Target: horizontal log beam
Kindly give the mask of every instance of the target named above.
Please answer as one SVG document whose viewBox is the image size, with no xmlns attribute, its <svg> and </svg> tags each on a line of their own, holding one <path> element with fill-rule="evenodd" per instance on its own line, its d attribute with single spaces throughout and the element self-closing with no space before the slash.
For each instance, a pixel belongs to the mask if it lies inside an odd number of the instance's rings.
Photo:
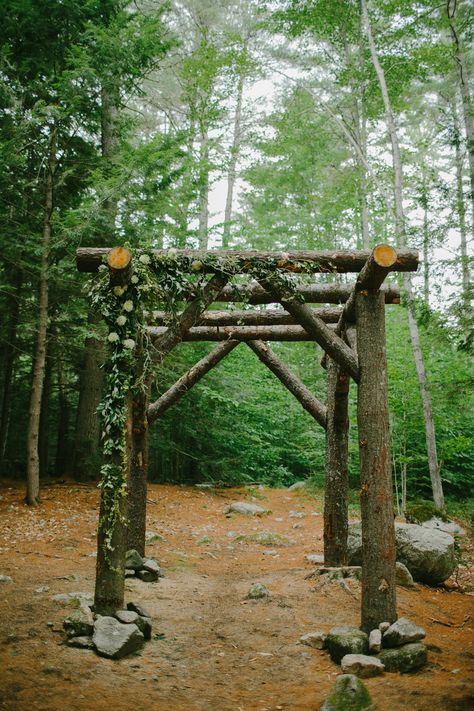
<svg viewBox="0 0 474 711">
<path fill-rule="evenodd" d="M 325 284 L 303 284 L 297 288 L 297 293 L 306 303 L 337 304 L 344 304 L 349 297 L 355 285 L 354 282 L 346 284 L 337 283 Z M 274 295 L 265 290 L 257 282 L 249 284 L 228 284 L 219 295 L 219 302 L 241 302 L 253 305 L 275 303 Z M 385 297 L 385 304 L 400 304 L 400 287 L 395 284 L 382 285 L 382 291 Z"/>
<path fill-rule="evenodd" d="M 196 325 L 221 327 L 228 326 L 260 326 L 283 325 L 297 325 L 294 318 L 284 310 L 280 309 L 266 309 L 257 311 L 233 310 L 215 310 L 207 311 L 196 323 Z M 312 309 L 313 313 L 326 323 L 337 323 L 342 312 L 341 308 L 330 308 L 322 309 Z M 169 313 L 162 311 L 153 311 L 149 316 L 149 322 L 157 326 L 168 325 L 171 321 L 171 317 Z"/>
<path fill-rule="evenodd" d="M 335 250 L 278 252 L 253 250 L 249 251 L 238 251 L 230 250 L 220 251 L 172 250 L 173 259 L 189 260 L 191 270 L 191 262 L 202 262 L 202 269 L 213 272 L 214 268 L 205 262 L 210 258 L 227 260 L 232 259 L 238 271 L 245 273 L 251 269 L 253 260 L 268 260 L 269 265 L 284 270 L 295 272 L 306 270 L 314 272 L 337 272 L 341 273 L 352 272 L 356 273 L 361 270 L 371 254 L 368 250 Z M 92 248 L 85 247 L 77 249 L 76 260 L 78 270 L 82 272 L 93 272 L 97 270 L 109 252 L 110 248 Z M 416 271 L 418 264 L 418 251 L 405 249 L 398 251 L 396 264 L 392 266 L 392 271 Z M 157 258 L 163 258 L 170 257 L 170 250 L 149 250 Z"/>
<path fill-rule="evenodd" d="M 218 345 L 209 353 L 201 359 L 194 365 L 170 388 L 153 403 L 149 406 L 147 415 L 149 424 L 153 422 L 163 415 L 171 406 L 179 401 L 187 392 L 241 342 L 237 340 L 226 340 Z"/>
<path fill-rule="evenodd" d="M 187 342 L 212 341 L 224 341 L 228 339 L 235 339 L 241 341 L 257 340 L 272 341 L 283 341 L 294 342 L 315 341 L 302 326 L 289 326 L 228 326 L 222 327 L 202 326 L 192 327 L 182 336 L 182 341 Z M 164 327 L 150 327 L 147 330 L 153 340 L 160 337 L 168 330 Z"/>
<path fill-rule="evenodd" d="M 296 376 L 291 371 L 275 353 L 271 350 L 267 344 L 259 340 L 251 340 L 246 343 L 257 356 L 261 362 L 265 364 L 276 376 L 282 383 L 296 398 L 307 412 L 325 429 L 326 427 L 327 416 L 326 407 L 316 398 L 302 381 Z"/>
</svg>

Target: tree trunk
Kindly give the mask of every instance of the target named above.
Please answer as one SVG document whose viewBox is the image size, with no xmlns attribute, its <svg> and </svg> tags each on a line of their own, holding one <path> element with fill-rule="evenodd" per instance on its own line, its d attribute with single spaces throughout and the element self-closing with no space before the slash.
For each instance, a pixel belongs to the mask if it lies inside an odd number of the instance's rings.
<svg viewBox="0 0 474 711">
<path fill-rule="evenodd" d="M 326 465 L 324 511 L 324 562 L 326 566 L 345 566 L 348 562 L 347 540 L 348 532 L 348 434 L 349 430 L 348 401 L 350 379 L 331 358 L 327 358 L 327 417 L 326 440 Z"/>
<path fill-rule="evenodd" d="M 446 6 L 458 71 L 459 80 L 459 84 L 462 100 L 463 113 L 467 144 L 467 149 L 469 165 L 470 187 L 470 194 L 474 218 L 474 106 L 469 87 L 471 78 L 469 75 L 469 70 L 466 58 L 466 52 L 456 20 L 456 12 L 459 4 L 459 0 L 447 0 Z"/>
<path fill-rule="evenodd" d="M 452 100 L 451 107 L 451 111 L 453 118 L 453 125 L 455 153 L 456 183 L 456 209 L 459 221 L 460 241 L 461 261 L 463 296 L 464 304 L 469 307 L 471 295 L 469 260 L 467 249 L 467 239 L 466 210 L 464 197 L 463 178 L 463 159 L 461 149 L 461 134 L 455 99 Z"/>
<path fill-rule="evenodd" d="M 2 393 L 2 398 L 0 416 L 0 466 L 3 462 L 5 455 L 11 411 L 14 370 L 15 363 L 17 356 L 16 344 L 20 313 L 20 302 L 23 280 L 23 273 L 20 268 L 16 268 L 13 277 L 13 281 L 14 291 L 11 296 L 10 300 L 11 306 L 9 312 L 9 319 L 7 331 L 7 341 L 4 347 L 4 356 L 3 367 L 4 379 Z"/>
<path fill-rule="evenodd" d="M 199 172 L 199 249 L 206 250 L 208 245 L 209 213 L 209 139 L 207 126 L 202 126 L 201 131 L 199 161 L 200 161 Z"/>
<path fill-rule="evenodd" d="M 233 135 L 227 183 L 227 191 L 225 207 L 222 245 L 223 249 L 228 249 L 230 245 L 231 226 L 233 199 L 234 190 L 236 179 L 236 168 L 241 146 L 241 124 L 244 78 L 244 74 L 242 69 L 239 79 L 237 89 L 237 99 L 234 120 Z"/>
<path fill-rule="evenodd" d="M 361 6 L 365 23 L 372 61 L 378 80 L 384 104 L 387 127 L 392 147 L 392 156 L 395 179 L 394 184 L 395 210 L 395 229 L 398 245 L 405 246 L 405 217 L 403 205 L 403 174 L 401 157 L 397 131 L 392 111 L 384 72 L 379 60 L 373 36 L 367 5 L 367 0 L 361 0 Z M 435 484 L 433 488 L 433 496 L 435 504 L 439 509 L 440 498 L 437 492 L 442 491 L 442 486 L 436 452 L 436 442 L 431 400 L 427 386 L 427 382 L 423 356 L 420 346 L 418 327 L 414 311 L 410 276 L 406 275 L 404 279 L 405 288 L 408 295 L 408 301 L 407 308 L 410 333 L 415 361 L 417 365 L 417 371 L 423 407 L 428 459 L 430 475 Z"/>
<path fill-rule="evenodd" d="M 147 417 L 149 393 L 151 385 L 150 378 L 143 388 L 137 387 L 131 392 L 132 408 L 132 424 L 130 469 L 128 485 L 127 523 L 127 550 L 135 549 L 143 556 L 145 552 L 147 479 L 149 458 L 148 421 Z M 139 381 L 143 376 L 144 359 L 143 354 L 143 343 L 137 346 L 137 380 Z"/>
<path fill-rule="evenodd" d="M 29 408 L 27 442 L 27 493 L 26 498 L 28 505 L 36 505 L 39 501 L 39 484 L 40 466 L 38 446 L 42 396 L 45 365 L 48 318 L 49 284 L 49 259 L 51 240 L 51 221 L 53 209 L 54 183 L 54 175 L 56 162 L 57 128 L 52 126 L 45 180 L 44 215 L 42 237 L 42 248 L 39 285 L 37 336 L 34 357 L 32 383 Z"/>
<path fill-rule="evenodd" d="M 62 362 L 61 355 L 58 350 L 56 359 L 58 398 L 58 423 L 57 440 L 55 462 L 55 474 L 62 477 L 69 473 L 70 463 L 69 421 L 69 405 L 67 395 Z"/>
<path fill-rule="evenodd" d="M 424 301 L 427 307 L 429 307 L 429 296 L 430 292 L 429 273 L 429 253 L 430 239 L 428 213 L 428 193 L 425 176 L 423 176 L 422 193 L 423 221 L 423 289 Z"/>
<path fill-rule="evenodd" d="M 369 632 L 384 621 L 392 622 L 397 619 L 396 605 L 395 566 L 396 555 L 391 467 L 386 354 L 385 343 L 385 319 L 383 298 L 379 292 L 368 291 L 356 294 L 356 307 L 357 340 L 360 370 L 357 411 L 361 482 L 362 556 L 362 629 Z"/>
</svg>

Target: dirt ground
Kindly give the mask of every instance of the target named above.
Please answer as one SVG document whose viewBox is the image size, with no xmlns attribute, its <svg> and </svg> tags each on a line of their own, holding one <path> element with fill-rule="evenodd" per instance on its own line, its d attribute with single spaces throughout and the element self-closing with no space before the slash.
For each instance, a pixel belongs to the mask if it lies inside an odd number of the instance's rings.
<svg viewBox="0 0 474 711">
<path fill-rule="evenodd" d="M 13 582 L 0 582 L 0 708 L 18 711 L 37 709 L 44 711 L 124 711 L 134 707 L 165 711 L 309 711 L 318 709 L 339 672 L 326 653 L 297 643 L 302 634 L 319 628 L 327 631 L 336 624 L 359 625 L 360 584 L 351 580 L 348 586 L 305 579 L 312 566 L 304 560 L 307 553 L 322 553 L 322 501 L 303 493 L 284 490 L 209 490 L 169 486 L 150 486 L 148 528 L 163 538 L 149 546 L 147 551 L 161 562 L 167 576 L 156 583 L 126 581 L 127 600 L 140 601 L 154 618 L 154 636 L 139 655 L 119 661 L 105 660 L 88 651 L 63 646 L 62 623 L 67 609 L 51 599 L 56 592 L 93 591 L 95 568 L 95 534 L 98 511 L 98 491 L 94 486 L 58 485 L 44 487 L 42 505 L 33 510 L 22 504 L 23 490 L 14 483 L 3 488 L 0 504 L 0 574 L 12 576 Z M 398 588 L 398 613 L 422 625 L 427 631 L 426 643 L 431 646 L 428 666 L 417 674 L 386 674 L 366 682 L 378 711 L 456 711 L 474 708 L 474 594 L 460 592 L 454 580 L 448 586 L 436 589 L 418 585 L 412 590 Z M 260 519 L 240 515 L 224 516 L 225 505 L 236 500 L 256 501 L 272 511 Z M 269 547 L 239 539 L 235 534 L 249 534 L 266 530 L 291 539 L 291 545 Z M 270 599 L 254 601 L 245 599 L 252 582 L 263 582 L 271 592 Z M 464 568 L 463 583 L 471 572 Z"/>
</svg>

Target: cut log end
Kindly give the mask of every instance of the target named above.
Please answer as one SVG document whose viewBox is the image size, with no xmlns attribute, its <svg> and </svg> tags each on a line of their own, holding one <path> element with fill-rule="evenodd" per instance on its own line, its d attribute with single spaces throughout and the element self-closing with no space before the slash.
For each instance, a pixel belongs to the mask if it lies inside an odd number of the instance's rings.
<svg viewBox="0 0 474 711">
<path fill-rule="evenodd" d="M 121 271 L 127 268 L 131 262 L 132 256 L 131 252 L 124 247 L 119 246 L 112 249 L 108 254 L 107 259 L 107 263 L 110 270 L 114 271 Z"/>
<path fill-rule="evenodd" d="M 380 244 L 375 247 L 373 251 L 373 257 L 375 261 L 379 266 L 387 268 L 392 266 L 396 263 L 397 259 L 397 253 L 395 249 L 389 245 L 385 244 Z"/>
</svg>

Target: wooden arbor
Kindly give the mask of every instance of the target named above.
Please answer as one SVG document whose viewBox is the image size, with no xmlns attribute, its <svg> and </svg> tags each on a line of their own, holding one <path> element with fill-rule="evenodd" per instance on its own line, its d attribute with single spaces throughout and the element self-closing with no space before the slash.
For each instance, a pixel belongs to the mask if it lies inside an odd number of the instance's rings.
<svg viewBox="0 0 474 711">
<path fill-rule="evenodd" d="M 149 333 L 153 340 L 152 358 L 157 366 L 180 341 L 219 341 L 218 345 L 197 363 L 154 403 L 148 404 L 147 393 L 134 397 L 131 408 L 129 469 L 128 536 L 125 541 L 123 517 L 117 519 L 115 531 L 109 533 L 114 545 L 107 550 L 99 532 L 95 605 L 97 610 L 107 613 L 123 606 L 125 549 L 131 547 L 144 551 L 147 454 L 147 428 L 241 342 L 246 343 L 263 363 L 275 374 L 326 432 L 326 487 L 324 533 L 325 565 L 339 565 L 347 563 L 347 489 L 348 395 L 350 378 L 358 385 L 357 415 L 360 463 L 363 560 L 362 567 L 362 629 L 371 630 L 381 622 L 396 620 L 395 571 L 395 542 L 388 415 L 384 303 L 399 303 L 398 287 L 382 285 L 390 271 L 417 271 L 418 252 L 406 249 L 396 251 L 388 245 L 379 245 L 373 251 L 297 252 L 281 255 L 269 252 L 213 252 L 173 251 L 211 275 L 197 298 L 190 292 L 188 306 L 167 326 L 170 317 L 161 311 L 149 314 Z M 266 342 L 313 340 L 325 351 L 324 364 L 327 370 L 327 404 L 321 403 L 272 351 Z M 122 248 L 108 249 L 78 249 L 77 268 L 84 272 L 95 272 L 106 257 L 111 277 L 111 286 L 128 283 L 134 270 L 130 253 Z M 359 273 L 354 285 L 301 285 L 291 293 L 270 275 L 276 271 Z M 252 304 L 279 303 L 284 310 L 206 311 L 212 302 L 245 301 Z M 232 285 L 230 276 L 219 268 L 219 257 L 233 259 L 233 274 L 247 274 L 255 260 L 259 262 L 258 283 Z M 340 304 L 339 308 L 311 308 L 310 303 Z M 156 265 L 168 252 L 156 250 L 152 253 Z M 268 274 L 261 268 L 268 262 Z M 107 505 L 103 495 L 102 508 Z"/>
</svg>

